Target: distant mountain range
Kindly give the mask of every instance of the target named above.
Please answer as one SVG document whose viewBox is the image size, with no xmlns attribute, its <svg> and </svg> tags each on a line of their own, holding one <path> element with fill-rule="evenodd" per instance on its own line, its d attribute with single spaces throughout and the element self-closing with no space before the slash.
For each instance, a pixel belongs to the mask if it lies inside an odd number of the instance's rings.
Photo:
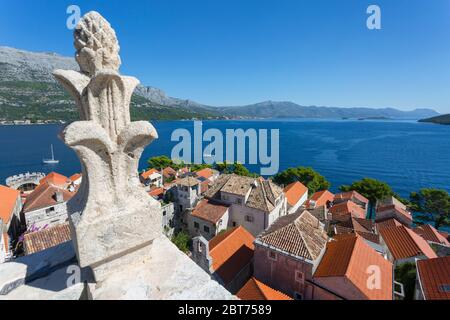
<svg viewBox="0 0 450 320">
<path fill-rule="evenodd" d="M 78 66 L 73 58 L 60 56 L 54 53 L 37 53 L 0 46 L 0 119 L 13 120 L 25 119 L 38 120 L 76 120 L 78 116 L 74 102 L 55 81 L 51 73 L 55 69 L 67 69 L 78 70 Z M 181 119 L 274 118 L 340 118 L 373 119 L 422 119 L 439 115 L 436 111 L 429 109 L 416 109 L 412 111 L 402 111 L 392 108 L 375 109 L 371 108 L 341 108 L 331 107 L 301 106 L 291 102 L 282 102 L 268 101 L 250 105 L 227 107 L 217 107 L 200 104 L 191 100 L 169 97 L 161 90 L 153 87 L 140 85 L 136 90 L 132 100 L 131 113 L 133 119 Z"/>
</svg>

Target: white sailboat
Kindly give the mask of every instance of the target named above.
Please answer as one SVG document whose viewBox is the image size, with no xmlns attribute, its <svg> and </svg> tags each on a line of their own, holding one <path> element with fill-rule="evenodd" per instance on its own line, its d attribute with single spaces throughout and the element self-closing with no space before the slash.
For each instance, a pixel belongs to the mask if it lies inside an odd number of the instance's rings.
<svg viewBox="0 0 450 320">
<path fill-rule="evenodd" d="M 51 145 L 51 150 L 52 158 L 50 159 L 43 159 L 43 163 L 46 164 L 58 164 L 59 162 L 59 160 L 56 160 L 54 157 L 53 145 Z"/>
</svg>

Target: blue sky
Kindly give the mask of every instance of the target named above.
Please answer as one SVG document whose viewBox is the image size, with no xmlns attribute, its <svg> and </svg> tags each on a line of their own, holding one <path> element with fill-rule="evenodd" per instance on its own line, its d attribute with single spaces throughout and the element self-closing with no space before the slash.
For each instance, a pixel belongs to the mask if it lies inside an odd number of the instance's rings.
<svg viewBox="0 0 450 320">
<path fill-rule="evenodd" d="M 63 0 L 19 1 L 0 0 L 0 44 L 33 51 L 49 51 L 73 56 L 71 31 L 66 28 L 67 7 L 72 4 L 79 5 L 83 14 L 95 9 L 108 19 L 116 30 L 121 45 L 122 73 L 138 77 L 142 83 L 163 89 L 171 96 L 190 99 L 210 105 L 242 105 L 268 100 L 292 101 L 304 105 L 394 107 L 405 110 L 430 106 L 441 113 L 450 112 L 450 1 L 446 0 L 340 0 L 181 0 L 121 1 L 111 0 L 67 1 Z M 380 5 L 382 12 L 382 30 L 371 31 L 366 28 L 366 9 L 371 4 Z"/>
</svg>

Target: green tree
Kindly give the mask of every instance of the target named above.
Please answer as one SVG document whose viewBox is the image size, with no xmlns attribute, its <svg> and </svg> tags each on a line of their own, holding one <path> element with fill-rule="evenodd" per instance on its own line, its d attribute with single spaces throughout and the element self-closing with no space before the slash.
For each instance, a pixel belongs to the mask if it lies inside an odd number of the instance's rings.
<svg viewBox="0 0 450 320">
<path fill-rule="evenodd" d="M 273 177 L 273 181 L 278 184 L 283 185 L 287 185 L 292 183 L 298 181 L 305 185 L 308 189 L 310 194 L 312 194 L 318 191 L 326 190 L 330 188 L 331 184 L 321 175 L 319 173 L 308 167 L 297 167 L 295 168 L 290 168 L 277 174 Z"/>
<path fill-rule="evenodd" d="M 376 204 L 377 200 L 383 200 L 390 196 L 395 195 L 391 188 L 387 183 L 375 179 L 369 178 L 365 178 L 358 181 L 353 182 L 350 186 L 346 185 L 341 186 L 340 190 L 344 192 L 352 191 L 356 191 L 365 197 L 369 200 L 369 211 L 370 217 Z"/>
<path fill-rule="evenodd" d="M 414 263 L 405 263 L 395 268 L 395 280 L 403 284 L 405 295 L 405 300 L 413 300 L 415 288 L 416 274 L 416 269 Z"/>
<path fill-rule="evenodd" d="M 190 165 L 190 167 L 192 172 L 196 172 L 202 170 L 206 168 L 213 168 L 213 166 L 208 164 L 194 164 Z"/>
<path fill-rule="evenodd" d="M 186 253 L 190 252 L 189 251 L 189 247 L 191 239 L 188 233 L 181 231 L 172 237 L 172 241 L 178 248 L 180 250 Z"/>
<path fill-rule="evenodd" d="M 148 168 L 150 169 L 154 168 L 160 170 L 167 167 L 171 166 L 174 164 L 172 160 L 166 156 L 162 155 L 163 156 L 158 156 L 150 158 L 147 162 L 148 164 Z"/>
<path fill-rule="evenodd" d="M 422 221 L 434 222 L 434 224 L 437 229 L 443 226 L 450 226 L 450 197 L 447 191 L 443 190 L 435 189 L 422 189 L 418 192 L 412 192 L 410 196 L 411 208 Z"/>
<path fill-rule="evenodd" d="M 231 164 L 225 161 L 222 163 L 216 163 L 215 168 L 217 170 L 221 173 L 226 174 L 234 173 L 234 174 L 242 176 L 257 177 L 258 177 L 258 175 L 254 173 L 252 173 L 242 164 L 238 162 Z"/>
</svg>

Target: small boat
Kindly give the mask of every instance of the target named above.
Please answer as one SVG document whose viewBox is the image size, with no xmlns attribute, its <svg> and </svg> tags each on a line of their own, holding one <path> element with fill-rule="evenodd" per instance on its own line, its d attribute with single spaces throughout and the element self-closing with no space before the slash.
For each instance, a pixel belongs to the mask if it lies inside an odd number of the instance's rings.
<svg viewBox="0 0 450 320">
<path fill-rule="evenodd" d="M 51 145 L 51 152 L 52 158 L 50 159 L 43 159 L 43 163 L 46 164 L 58 164 L 59 162 L 59 160 L 56 160 L 54 157 L 53 145 Z"/>
</svg>

